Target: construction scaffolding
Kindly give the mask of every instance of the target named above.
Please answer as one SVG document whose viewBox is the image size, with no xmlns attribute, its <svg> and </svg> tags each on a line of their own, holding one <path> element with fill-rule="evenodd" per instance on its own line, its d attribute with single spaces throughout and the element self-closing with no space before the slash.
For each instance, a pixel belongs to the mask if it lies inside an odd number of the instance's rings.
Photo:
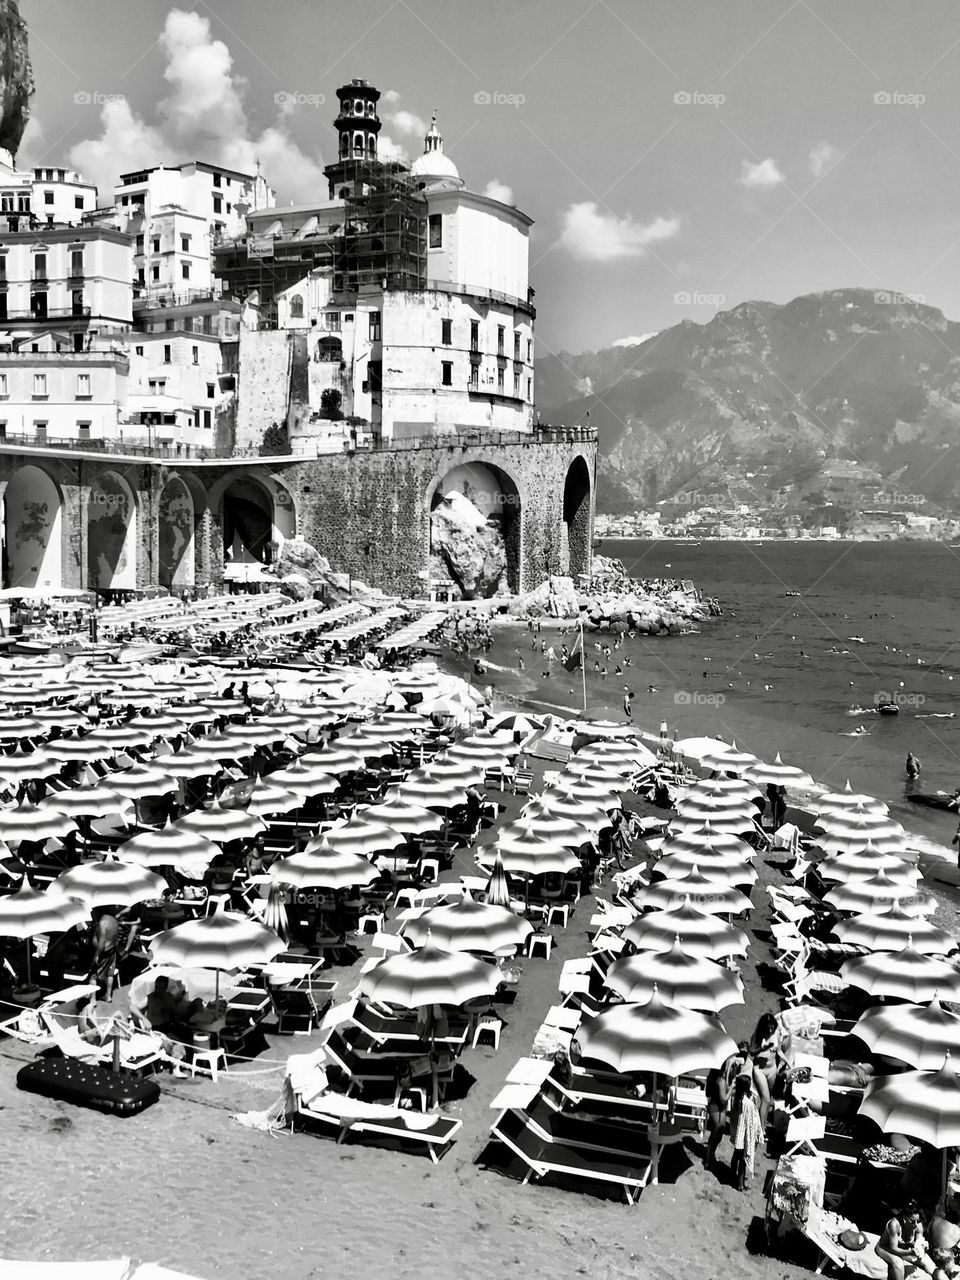
<svg viewBox="0 0 960 1280">
<path fill-rule="evenodd" d="M 357 294 L 369 289 L 414 290 L 426 288 L 426 202 L 410 173 L 401 164 L 370 160 L 340 161 L 337 166 L 339 187 L 347 190 L 343 231 L 334 244 L 334 293 Z"/>
</svg>

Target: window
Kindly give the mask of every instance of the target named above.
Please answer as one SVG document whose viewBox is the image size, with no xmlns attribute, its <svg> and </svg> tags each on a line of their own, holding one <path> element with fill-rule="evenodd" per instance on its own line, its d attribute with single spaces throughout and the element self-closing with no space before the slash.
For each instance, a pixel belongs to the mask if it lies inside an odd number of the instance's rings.
<svg viewBox="0 0 960 1280">
<path fill-rule="evenodd" d="M 452 319 L 441 319 L 441 341 L 443 345 L 452 345 Z"/>
<path fill-rule="evenodd" d="M 470 349 L 473 351 L 479 351 L 479 321 L 472 319 L 471 324 Z"/>
<path fill-rule="evenodd" d="M 38 444 L 45 443 L 48 423 L 44 420 L 34 420 L 34 427 L 36 435 L 36 440 Z"/>
<path fill-rule="evenodd" d="M 187 281 L 190 277 L 190 262 L 181 262 L 181 278 Z"/>
<path fill-rule="evenodd" d="M 6 440 L 7 422 L 4 420 L 0 420 L 0 440 Z"/>
<path fill-rule="evenodd" d="M 168 332 L 173 332 L 176 327 L 176 320 L 169 318 L 164 320 L 164 326 L 163 331 Z"/>
<path fill-rule="evenodd" d="M 520 373 L 514 373 L 514 396 L 519 399 L 520 393 Z"/>
<path fill-rule="evenodd" d="M 206 383 L 206 390 L 207 398 L 211 399 L 215 398 L 216 389 L 215 384 L 211 383 Z"/>
<path fill-rule="evenodd" d="M 441 365 L 441 384 L 444 386 L 452 386 L 453 382 L 453 363 L 450 361 L 443 361 Z"/>
<path fill-rule="evenodd" d="M 46 397 L 47 393 L 47 379 L 45 374 L 35 374 L 33 381 L 33 394 L 34 398 L 41 397 Z"/>
<path fill-rule="evenodd" d="M 526 397 L 528 401 L 532 401 L 532 378 L 528 377 L 527 380 L 527 393 Z"/>
<path fill-rule="evenodd" d="M 144 235 L 139 233 L 136 237 L 136 251 L 138 254 L 142 254 L 144 250 Z"/>
<path fill-rule="evenodd" d="M 527 343 L 527 363 L 532 363 L 532 340 L 528 338 Z"/>
<path fill-rule="evenodd" d="M 46 268 L 47 262 L 45 253 L 38 253 L 34 255 L 34 280 L 46 280 Z"/>
<path fill-rule="evenodd" d="M 8 376 L 5 372 L 0 375 L 0 396 L 7 397 L 9 393 L 8 390 Z"/>
<path fill-rule="evenodd" d="M 90 421 L 78 421 L 77 425 L 79 438 L 82 440 L 90 440 L 91 425 L 92 425 Z"/>
<path fill-rule="evenodd" d="M 171 363 L 172 349 L 172 344 L 165 344 L 163 348 L 163 363 Z"/>
<path fill-rule="evenodd" d="M 159 282 L 160 276 L 160 272 L 159 265 L 154 265 L 152 268 L 152 272 L 151 274 L 153 282 Z"/>
<path fill-rule="evenodd" d="M 371 342 L 379 342 L 381 339 L 381 313 L 378 311 L 373 311 L 369 313 L 369 337 Z"/>
<path fill-rule="evenodd" d="M 192 362 L 194 366 L 199 364 L 199 346 L 192 346 L 191 350 L 192 354 Z"/>
<path fill-rule="evenodd" d="M 148 389 L 151 394 L 157 394 L 161 395 L 165 394 L 166 379 L 148 379 Z"/>
<path fill-rule="evenodd" d="M 212 418 L 211 411 L 206 408 L 203 412 L 203 427 L 208 430 L 211 428 Z"/>
<path fill-rule="evenodd" d="M 473 391 L 479 390 L 479 362 L 471 362 L 468 386 L 468 390 Z"/>
<path fill-rule="evenodd" d="M 7 320 L 7 296 L 5 292 L 0 294 L 0 320 Z"/>
<path fill-rule="evenodd" d="M 83 399 L 91 397 L 91 378 L 89 374 L 78 374 L 77 379 L 76 399 Z"/>
<path fill-rule="evenodd" d="M 160 237 L 154 237 L 152 241 L 152 253 L 159 253 L 161 249 L 161 241 Z"/>
<path fill-rule="evenodd" d="M 35 319 L 41 320 L 46 318 L 47 314 L 47 295 L 45 291 L 31 292 L 30 303 L 30 310 Z"/>
<path fill-rule="evenodd" d="M 84 334 L 81 332 L 75 332 L 72 334 L 73 350 L 75 352 L 81 352 L 83 349 Z"/>
<path fill-rule="evenodd" d="M 137 270 L 137 284 L 141 286 L 145 285 L 145 271 L 142 267 Z"/>
<path fill-rule="evenodd" d="M 44 204 L 51 207 L 54 203 L 54 193 L 51 191 L 44 191 Z"/>
<path fill-rule="evenodd" d="M 74 204 L 75 210 L 83 210 L 84 206 L 84 201 L 82 196 L 74 196 Z"/>
<path fill-rule="evenodd" d="M 499 366 L 497 373 L 497 391 L 502 394 L 504 391 L 504 369 Z"/>
<path fill-rule="evenodd" d="M 498 356 L 504 356 L 505 331 L 505 326 L 498 326 L 497 331 L 497 352 Z"/>
<path fill-rule="evenodd" d="M 186 253 L 190 251 L 191 236 L 188 234 L 182 234 L 180 238 L 181 244 L 181 251 Z"/>
<path fill-rule="evenodd" d="M 432 249 L 442 247 L 442 214 L 430 214 L 428 218 L 428 247 Z"/>
<path fill-rule="evenodd" d="M 6 281 L 6 257 L 4 254 L 0 254 L 0 281 Z"/>
<path fill-rule="evenodd" d="M 141 344 L 135 347 L 135 354 L 141 358 L 144 354 L 144 348 Z"/>
<path fill-rule="evenodd" d="M 25 213 L 29 213 L 31 205 L 30 196 L 25 194 L 23 194 L 18 196 L 17 204 L 18 212 Z"/>
<path fill-rule="evenodd" d="M 299 295 L 293 295 L 290 300 L 290 306 L 289 313 L 291 318 L 298 319 L 302 319 L 304 315 L 303 297 Z"/>
<path fill-rule="evenodd" d="M 222 213 L 222 198 L 218 195 L 214 195 L 213 200 L 213 208 L 215 213 Z"/>
<path fill-rule="evenodd" d="M 519 332 L 514 332 L 514 353 L 513 357 L 515 361 L 520 361 L 520 336 Z"/>
<path fill-rule="evenodd" d="M 218 173 L 214 173 L 212 176 L 212 183 L 214 187 L 222 187 L 222 176 Z"/>
<path fill-rule="evenodd" d="M 341 318 L 339 312 L 329 312 L 324 314 L 324 326 L 327 331 L 332 331 L 336 332 L 340 331 L 341 325 Z"/>
<path fill-rule="evenodd" d="M 84 311 L 83 290 L 71 290 L 71 315 L 76 316 L 83 315 Z"/>
<path fill-rule="evenodd" d="M 0 212 L 12 212 L 14 208 L 14 198 L 12 192 L 3 192 L 0 196 Z"/>
</svg>

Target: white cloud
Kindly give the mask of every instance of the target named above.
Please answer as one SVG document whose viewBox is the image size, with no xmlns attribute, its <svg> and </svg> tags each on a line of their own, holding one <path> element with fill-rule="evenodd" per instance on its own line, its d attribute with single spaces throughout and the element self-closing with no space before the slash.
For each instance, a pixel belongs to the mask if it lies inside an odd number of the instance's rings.
<svg viewBox="0 0 960 1280">
<path fill-rule="evenodd" d="M 755 163 L 747 160 L 741 161 L 741 175 L 739 180 L 742 185 L 752 188 L 769 188 L 783 183 L 785 177 L 771 157 Z"/>
<path fill-rule="evenodd" d="M 172 9 L 167 16 L 158 45 L 168 61 L 164 73 L 171 92 L 159 103 L 157 124 L 146 123 L 123 99 L 104 102 L 100 117 L 101 136 L 74 144 L 69 153 L 70 163 L 99 186 L 101 204 L 109 200 L 119 172 L 164 162 L 170 164 L 196 159 L 252 172 L 259 158 L 266 179 L 278 190 L 279 201 L 315 199 L 327 190 L 320 159 L 305 154 L 287 131 L 287 120 L 302 109 L 315 109 L 309 102 L 314 87 L 306 85 L 302 91 L 291 85 L 275 98 L 275 120 L 258 134 L 252 129 L 245 107 L 246 82 L 233 71 L 232 57 L 226 44 L 211 37 L 210 22 L 199 14 Z"/>
<path fill-rule="evenodd" d="M 841 149 L 826 141 L 821 141 L 812 148 L 809 154 L 808 163 L 810 171 L 814 177 L 818 178 L 835 163 L 841 154 Z"/>
<path fill-rule="evenodd" d="M 642 345 L 643 343 L 656 336 L 658 331 L 654 331 L 641 335 L 635 335 L 618 338 L 611 343 L 611 347 L 630 347 Z"/>
<path fill-rule="evenodd" d="M 413 135 L 422 140 L 428 129 L 428 126 L 421 117 L 410 111 L 403 109 L 394 112 L 384 113 L 384 118 L 398 133 Z"/>
<path fill-rule="evenodd" d="M 560 242 L 572 255 L 585 261 L 606 262 L 623 258 L 644 256 L 648 245 L 675 238 L 680 232 L 680 219 L 659 217 L 644 225 L 628 215 L 620 217 L 614 214 L 601 212 L 594 201 L 571 204 L 561 215 L 562 230 Z"/>
<path fill-rule="evenodd" d="M 31 113 L 21 139 L 17 155 L 17 164 L 20 169 L 27 170 L 41 164 L 44 157 L 45 145 L 45 129 L 38 117 Z"/>
<path fill-rule="evenodd" d="M 514 201 L 514 196 L 512 188 L 498 179 L 493 177 L 486 185 L 483 192 L 485 196 L 509 205 L 513 205 Z"/>
<path fill-rule="evenodd" d="M 378 137 L 377 146 L 378 157 L 383 161 L 396 160 L 406 163 L 410 162 L 407 150 L 401 143 L 397 142 L 388 134 L 381 132 Z"/>
</svg>

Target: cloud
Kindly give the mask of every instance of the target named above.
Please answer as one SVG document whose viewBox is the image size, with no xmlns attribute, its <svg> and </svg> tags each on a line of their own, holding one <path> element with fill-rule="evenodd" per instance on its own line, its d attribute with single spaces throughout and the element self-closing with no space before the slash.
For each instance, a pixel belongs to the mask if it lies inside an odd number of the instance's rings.
<svg viewBox="0 0 960 1280">
<path fill-rule="evenodd" d="M 641 345 L 650 339 L 656 336 L 658 331 L 654 331 L 641 335 L 635 335 L 618 338 L 611 343 L 611 347 L 631 347 Z"/>
<path fill-rule="evenodd" d="M 493 177 L 486 185 L 483 192 L 484 195 L 490 198 L 509 205 L 514 205 L 514 196 L 512 188 L 498 179 Z"/>
<path fill-rule="evenodd" d="M 594 201 L 571 204 L 561 215 L 562 232 L 560 242 L 573 256 L 585 261 L 604 262 L 630 257 L 643 257 L 650 244 L 675 238 L 679 234 L 680 226 L 679 219 L 659 217 L 647 224 L 642 224 L 628 215 L 620 217 L 614 214 L 601 212 Z"/>
<path fill-rule="evenodd" d="M 28 170 L 42 163 L 45 152 L 45 129 L 39 118 L 31 113 L 21 139 L 16 159 L 18 167 L 22 170 Z"/>
<path fill-rule="evenodd" d="M 815 178 L 819 178 L 822 174 L 834 164 L 841 154 L 841 149 L 826 141 L 821 141 L 812 148 L 809 154 L 808 163 L 810 171 Z"/>
<path fill-rule="evenodd" d="M 414 150 L 416 155 L 422 151 L 423 139 L 428 130 L 428 125 L 419 115 L 407 109 L 398 107 L 402 95 L 397 90 L 387 90 L 381 96 L 380 117 L 387 131 L 381 132 L 378 138 L 378 156 L 384 160 L 396 160 L 409 164 L 410 156 L 407 147 L 393 136 L 397 134 L 416 140 L 418 144 Z"/>
<path fill-rule="evenodd" d="M 388 134 L 381 132 L 378 137 L 377 146 L 378 157 L 384 161 L 395 160 L 408 163 L 410 158 L 406 148 L 401 143 L 397 142 Z"/>
<path fill-rule="evenodd" d="M 759 162 L 754 163 L 747 160 L 741 161 L 741 175 L 739 180 L 741 185 L 751 188 L 771 188 L 784 182 L 784 176 L 772 158 L 767 158 Z"/>
<path fill-rule="evenodd" d="M 280 201 L 313 199 L 327 190 L 320 159 L 304 153 L 288 132 L 287 121 L 302 109 L 300 99 L 311 107 L 312 85 L 300 91 L 293 86 L 275 96 L 275 121 L 258 133 L 252 127 L 246 112 L 246 83 L 234 70 L 228 45 L 212 38 L 208 18 L 174 8 L 168 13 L 158 45 L 166 59 L 164 77 L 171 89 L 157 107 L 157 122 L 152 125 L 136 114 L 123 98 L 105 102 L 100 113 L 100 137 L 86 139 L 70 148 L 69 162 L 99 187 L 101 204 L 108 199 L 119 173 L 160 163 L 176 164 L 193 158 L 253 173 L 259 158 L 265 177 L 277 190 Z"/>
<path fill-rule="evenodd" d="M 421 141 L 428 130 L 428 126 L 421 117 L 410 111 L 403 109 L 395 112 L 388 112 L 384 114 L 385 121 L 399 133 L 417 136 Z"/>
</svg>

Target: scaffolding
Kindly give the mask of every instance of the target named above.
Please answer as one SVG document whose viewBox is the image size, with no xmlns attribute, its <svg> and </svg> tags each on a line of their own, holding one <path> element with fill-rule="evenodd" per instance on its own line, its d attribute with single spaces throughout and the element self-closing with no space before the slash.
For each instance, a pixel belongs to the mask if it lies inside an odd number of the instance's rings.
<svg viewBox="0 0 960 1280">
<path fill-rule="evenodd" d="M 403 165 L 372 160 L 341 161 L 337 166 L 337 185 L 347 189 L 343 230 L 334 245 L 334 293 L 357 294 L 375 289 L 400 290 L 423 290 L 426 286 L 426 202 L 412 177 Z"/>
</svg>

